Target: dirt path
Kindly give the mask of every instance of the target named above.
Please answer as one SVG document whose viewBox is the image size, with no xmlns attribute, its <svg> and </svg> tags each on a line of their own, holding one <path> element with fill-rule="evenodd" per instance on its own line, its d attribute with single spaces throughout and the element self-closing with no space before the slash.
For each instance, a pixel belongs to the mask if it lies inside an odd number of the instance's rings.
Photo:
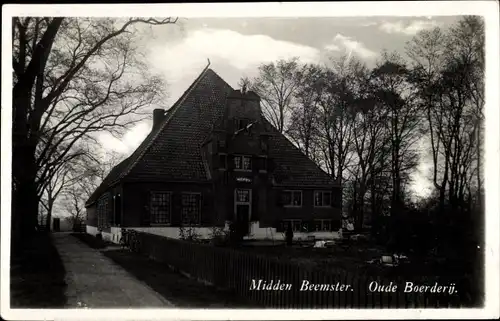
<svg viewBox="0 0 500 321">
<path fill-rule="evenodd" d="M 122 308 L 126 307 L 163 308 L 173 307 L 172 303 L 168 301 L 145 284 L 140 281 L 98 251 L 89 247 L 67 233 L 54 233 L 54 243 L 58 250 L 66 270 L 67 296 L 67 308 Z"/>
</svg>

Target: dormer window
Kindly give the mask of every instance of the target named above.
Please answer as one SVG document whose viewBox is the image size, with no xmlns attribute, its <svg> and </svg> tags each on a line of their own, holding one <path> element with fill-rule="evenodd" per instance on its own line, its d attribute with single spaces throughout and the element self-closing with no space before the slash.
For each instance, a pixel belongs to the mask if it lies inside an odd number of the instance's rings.
<svg viewBox="0 0 500 321">
<path fill-rule="evenodd" d="M 234 158 L 235 171 L 236 170 L 247 171 L 251 171 L 252 167 L 252 161 L 251 156 L 237 155 Z"/>
<path fill-rule="evenodd" d="M 235 130 L 242 130 L 246 128 L 249 124 L 249 120 L 247 119 L 235 119 Z"/>
<path fill-rule="evenodd" d="M 261 137 L 260 140 L 260 144 L 261 150 L 262 152 L 267 153 L 268 149 L 268 142 L 267 137 Z"/>
</svg>

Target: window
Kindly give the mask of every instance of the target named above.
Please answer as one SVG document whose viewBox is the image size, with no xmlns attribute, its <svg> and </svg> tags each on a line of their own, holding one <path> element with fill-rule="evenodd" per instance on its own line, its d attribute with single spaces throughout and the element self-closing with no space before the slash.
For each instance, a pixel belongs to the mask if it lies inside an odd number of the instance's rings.
<svg viewBox="0 0 500 321">
<path fill-rule="evenodd" d="M 236 156 L 234 157 L 234 161 L 235 169 L 238 170 L 247 171 L 251 171 L 252 167 L 252 160 L 250 156 Z"/>
<path fill-rule="evenodd" d="M 225 154 L 220 154 L 219 157 L 219 169 L 227 169 L 227 155 Z"/>
<path fill-rule="evenodd" d="M 302 205 L 302 191 L 284 191 L 283 194 L 283 205 L 287 207 L 301 207 Z"/>
<path fill-rule="evenodd" d="M 328 231 L 328 232 L 332 230 L 332 220 L 328 219 L 317 219 L 319 220 L 315 220 L 315 231 Z"/>
<path fill-rule="evenodd" d="M 235 124 L 236 130 L 241 130 L 245 128 L 246 128 L 249 123 L 249 120 L 247 119 L 235 119 Z"/>
<path fill-rule="evenodd" d="M 201 222 L 201 194 L 197 193 L 182 193 L 182 223 L 186 225 L 199 225 Z"/>
<path fill-rule="evenodd" d="M 248 189 L 237 189 L 236 192 L 236 202 L 247 203 L 251 202 L 250 201 L 250 190 Z"/>
<path fill-rule="evenodd" d="M 261 151 L 265 153 L 266 152 L 268 151 L 268 145 L 267 136 L 266 138 L 262 137 L 261 137 L 260 141 Z"/>
<path fill-rule="evenodd" d="M 331 207 L 331 201 L 332 195 L 331 191 L 315 191 L 314 196 L 314 206 L 317 207 Z"/>
<path fill-rule="evenodd" d="M 110 226 L 109 222 L 108 215 L 110 208 L 109 199 L 109 195 L 110 194 L 106 193 L 98 200 L 97 209 L 98 227 L 99 231 Z"/>
<path fill-rule="evenodd" d="M 305 232 L 307 231 L 307 227 L 304 231 L 302 220 L 298 219 L 286 219 L 281 222 L 281 227 L 280 225 L 281 230 L 285 232 L 288 230 L 288 227 L 291 223 L 293 232 Z"/>
<path fill-rule="evenodd" d="M 171 192 L 151 192 L 150 199 L 150 220 L 151 224 L 171 224 Z"/>
</svg>

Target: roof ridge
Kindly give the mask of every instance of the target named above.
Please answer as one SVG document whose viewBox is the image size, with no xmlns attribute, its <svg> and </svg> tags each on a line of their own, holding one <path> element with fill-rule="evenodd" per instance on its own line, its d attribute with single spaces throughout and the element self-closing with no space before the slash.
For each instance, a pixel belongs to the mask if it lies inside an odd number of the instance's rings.
<svg viewBox="0 0 500 321">
<path fill-rule="evenodd" d="M 190 86 L 169 110 L 172 111 L 168 113 L 166 118 L 161 125 L 147 145 L 135 158 L 129 165 L 128 163 L 127 169 L 114 181 L 119 181 L 128 175 L 137 164 L 144 155 L 149 149 L 158 137 L 165 127 L 170 121 L 173 117 L 176 112 L 185 100 L 200 81 L 209 69 L 210 61 L 200 74 Z M 134 156 L 132 154 L 130 157 Z"/>
</svg>

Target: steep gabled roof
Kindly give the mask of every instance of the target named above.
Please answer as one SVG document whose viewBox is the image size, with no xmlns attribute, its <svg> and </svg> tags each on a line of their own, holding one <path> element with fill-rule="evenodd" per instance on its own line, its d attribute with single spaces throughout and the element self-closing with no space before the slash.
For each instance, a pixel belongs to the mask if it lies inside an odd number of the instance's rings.
<svg viewBox="0 0 500 321">
<path fill-rule="evenodd" d="M 139 181 L 143 180 L 154 181 L 160 180 L 181 181 L 206 181 L 208 178 L 201 153 L 201 144 L 214 121 L 221 116 L 225 106 L 226 96 L 234 89 L 207 66 L 198 77 L 169 110 L 161 124 L 151 132 L 133 153 L 124 161 L 115 167 L 91 196 L 86 203 L 87 207 L 95 202 L 103 192 L 120 181 Z"/>
<path fill-rule="evenodd" d="M 85 206 L 90 206 L 109 188 L 121 181 L 148 181 L 205 182 L 210 180 L 210 174 L 206 164 L 206 158 L 201 147 L 209 132 L 213 130 L 215 123 L 221 120 L 225 109 L 227 96 L 233 92 L 233 88 L 207 66 L 173 106 L 167 112 L 161 124 L 153 130 L 130 156 L 112 169 L 108 175 L 88 200 Z M 304 154 L 284 136 L 280 133 L 263 117 L 265 126 L 271 135 L 269 141 L 269 155 L 276 164 L 274 177 L 277 184 L 291 186 L 308 186 L 331 185 L 335 184 L 332 178 Z"/>
<path fill-rule="evenodd" d="M 268 131 L 273 134 L 269 138 L 269 157 L 275 162 L 275 167 L 273 175 L 277 185 L 303 187 L 324 186 L 337 185 L 331 176 L 322 169 L 313 161 L 309 158 L 287 138 L 282 134 L 264 118 L 264 124 Z"/>
</svg>

